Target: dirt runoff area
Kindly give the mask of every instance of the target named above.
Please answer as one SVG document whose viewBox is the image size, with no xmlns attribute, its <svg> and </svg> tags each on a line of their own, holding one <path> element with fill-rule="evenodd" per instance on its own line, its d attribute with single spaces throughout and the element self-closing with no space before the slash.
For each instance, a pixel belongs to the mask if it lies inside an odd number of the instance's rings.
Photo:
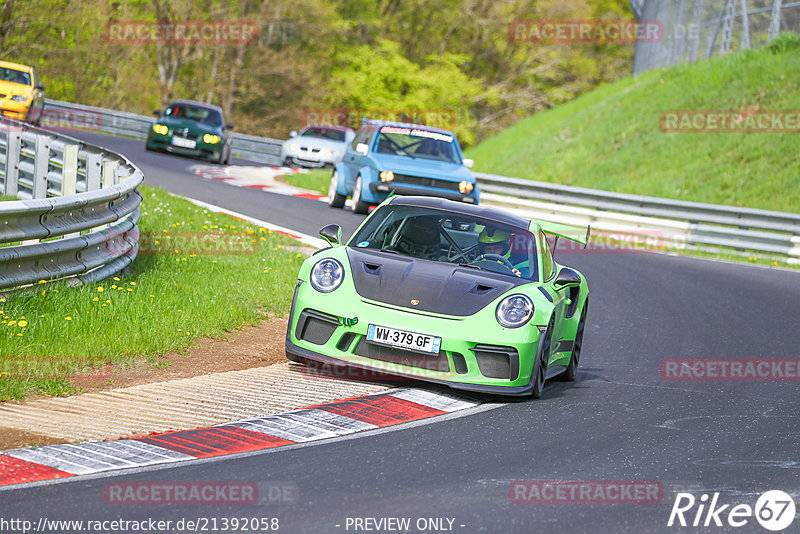
<svg viewBox="0 0 800 534">
<path fill-rule="evenodd" d="M 72 380 L 73 385 L 86 393 L 216 373 L 262 367 L 285 361 L 284 342 L 287 324 L 287 318 L 272 317 L 256 326 L 248 326 L 228 335 L 226 339 L 201 338 L 185 353 L 169 353 L 156 358 L 155 363 L 143 359 L 132 365 L 114 366 L 110 378 L 85 377 Z M 65 442 L 46 435 L 4 427 L 0 423 L 0 450 L 29 446 L 40 446 Z"/>
</svg>

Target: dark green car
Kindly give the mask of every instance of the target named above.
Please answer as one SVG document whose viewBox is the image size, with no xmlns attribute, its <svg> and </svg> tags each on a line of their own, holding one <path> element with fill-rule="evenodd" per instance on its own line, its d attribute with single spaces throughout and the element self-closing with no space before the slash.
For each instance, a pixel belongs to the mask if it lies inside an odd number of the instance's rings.
<svg viewBox="0 0 800 534">
<path fill-rule="evenodd" d="M 194 101 L 176 100 L 163 111 L 154 111 L 158 118 L 149 130 L 146 145 L 146 150 L 162 151 L 200 158 L 227 165 L 231 154 L 231 132 L 234 125 L 225 123 L 221 108 L 212 105 Z"/>
</svg>

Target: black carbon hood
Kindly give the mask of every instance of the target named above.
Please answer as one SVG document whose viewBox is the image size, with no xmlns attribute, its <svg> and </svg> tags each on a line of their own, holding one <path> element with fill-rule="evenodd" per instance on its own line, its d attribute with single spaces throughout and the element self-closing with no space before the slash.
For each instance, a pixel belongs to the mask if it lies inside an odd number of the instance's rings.
<svg viewBox="0 0 800 534">
<path fill-rule="evenodd" d="M 363 298 L 414 310 L 454 316 L 466 316 L 473 315 L 504 293 L 515 287 L 530 281 L 442 262 L 423 260 L 365 249 L 359 250 L 348 248 L 347 252 L 356 291 Z M 411 304 L 411 300 L 418 301 L 416 305 Z"/>
</svg>

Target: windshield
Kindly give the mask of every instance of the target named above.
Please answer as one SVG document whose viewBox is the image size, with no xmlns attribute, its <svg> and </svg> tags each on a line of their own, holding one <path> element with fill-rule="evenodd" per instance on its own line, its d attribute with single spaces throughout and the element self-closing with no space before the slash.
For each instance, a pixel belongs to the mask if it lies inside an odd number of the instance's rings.
<svg viewBox="0 0 800 534">
<path fill-rule="evenodd" d="M 454 163 L 460 163 L 453 135 L 408 127 L 385 126 L 380 129 L 377 144 L 376 152 L 403 156 L 439 160 Z"/>
<path fill-rule="evenodd" d="M 220 111 L 210 108 L 185 104 L 174 104 L 165 110 L 164 117 L 182 119 L 186 119 L 205 124 L 209 126 L 216 127 L 222 126 L 222 119 Z"/>
<path fill-rule="evenodd" d="M 9 68 L 0 67 L 0 80 L 8 82 L 16 83 L 26 85 L 31 85 L 31 79 L 29 73 Z"/>
<path fill-rule="evenodd" d="M 307 137 L 311 137 L 343 142 L 346 140 L 346 131 L 342 130 L 320 127 L 308 127 L 300 133 L 300 136 Z"/>
<path fill-rule="evenodd" d="M 426 260 L 450 263 L 523 278 L 534 281 L 538 280 L 535 236 L 528 231 L 476 217 L 430 208 L 386 205 L 378 210 L 350 241 L 349 247 L 380 250 L 387 253 L 413 257 Z"/>
</svg>

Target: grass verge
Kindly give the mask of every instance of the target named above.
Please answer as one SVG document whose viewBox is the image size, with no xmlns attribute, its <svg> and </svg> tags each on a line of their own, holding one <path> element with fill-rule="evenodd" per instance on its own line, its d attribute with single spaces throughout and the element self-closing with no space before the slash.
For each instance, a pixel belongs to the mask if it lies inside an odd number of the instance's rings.
<svg viewBox="0 0 800 534">
<path fill-rule="evenodd" d="M 316 192 L 322 194 L 327 194 L 331 179 L 332 169 L 314 169 L 306 173 L 302 173 L 281 175 L 279 179 L 293 186 Z"/>
<path fill-rule="evenodd" d="M 661 128 L 661 113 L 671 110 L 728 110 L 797 112 L 800 108 L 800 50 L 797 36 L 782 34 L 779 38 L 760 50 L 753 49 L 710 60 L 653 71 L 599 88 L 557 108 L 531 116 L 466 151 L 466 156 L 475 159 L 477 170 L 503 175 L 619 192 L 728 205 L 794 212 L 800 211 L 800 189 L 796 185 L 800 171 L 799 133 L 664 133 Z"/>
<path fill-rule="evenodd" d="M 141 186 L 143 196 L 140 244 L 143 250 L 126 273 L 90 286 L 70 287 L 63 282 L 41 283 L 25 290 L 7 293 L 0 297 L 0 394 L 0 400 L 21 399 L 33 394 L 63 395 L 77 392 L 68 379 L 76 372 L 102 376 L 110 366 L 130 364 L 143 356 L 155 361 L 154 357 L 165 352 L 185 350 L 192 341 L 204 336 L 219 337 L 246 324 L 254 324 L 269 314 L 283 315 L 288 312 L 302 255 L 290 248 L 297 243 L 287 237 L 222 214 L 213 213 L 157 189 Z"/>
</svg>

